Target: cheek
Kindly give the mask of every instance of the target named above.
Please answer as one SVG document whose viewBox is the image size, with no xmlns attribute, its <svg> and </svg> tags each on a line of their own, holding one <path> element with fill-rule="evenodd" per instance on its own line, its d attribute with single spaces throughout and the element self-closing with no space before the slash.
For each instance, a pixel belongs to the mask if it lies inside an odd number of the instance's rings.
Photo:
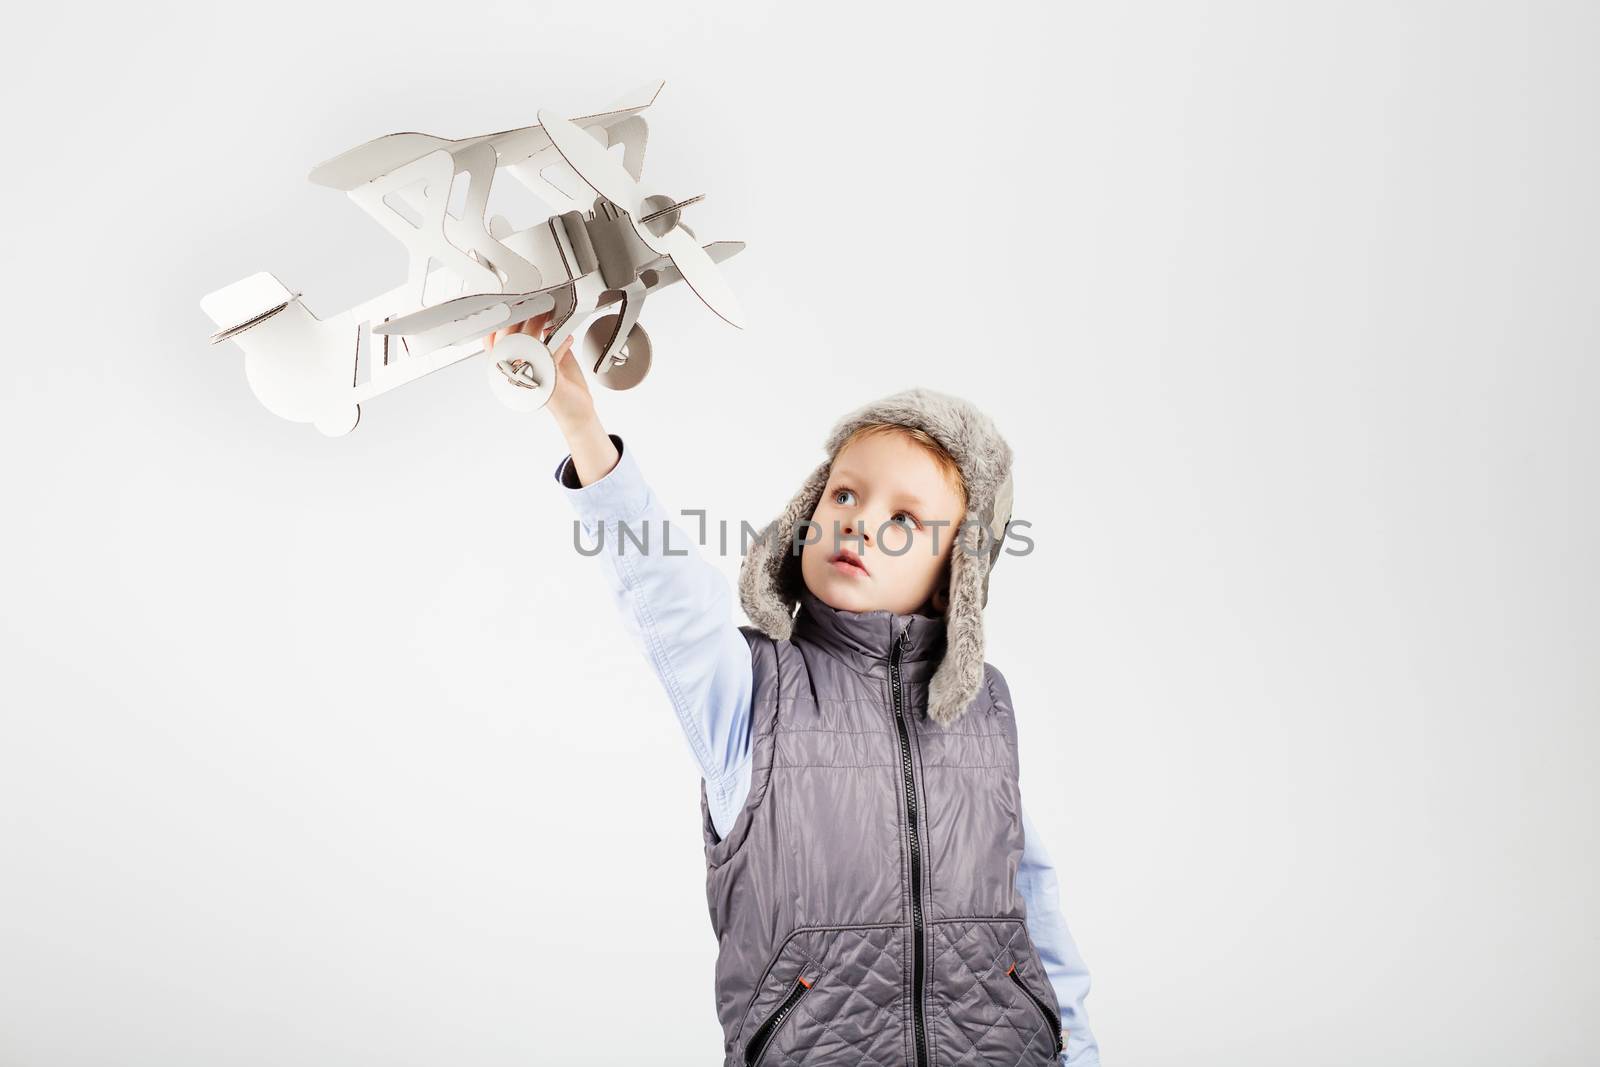
<svg viewBox="0 0 1600 1067">
<path fill-rule="evenodd" d="M 803 530 L 804 535 L 810 543 L 806 547 L 820 546 L 828 535 L 835 520 L 831 510 L 825 506 L 819 506 L 814 512 L 810 520 L 811 526 L 809 530 Z"/>
<path fill-rule="evenodd" d="M 896 524 L 884 528 L 881 546 L 893 565 L 902 569 L 916 569 L 926 564 L 932 554 L 931 541 L 925 532 L 920 533 L 906 530 L 903 526 Z"/>
<path fill-rule="evenodd" d="M 904 558 L 906 566 L 912 569 L 920 576 L 924 576 L 937 573 L 945 566 L 948 558 L 948 543 L 945 531 L 940 531 L 936 541 L 933 531 L 925 530 L 919 533 L 913 545 Z"/>
<path fill-rule="evenodd" d="M 809 528 L 804 527 L 800 528 L 800 535 L 805 539 L 801 550 L 803 555 L 817 557 L 818 561 L 826 563 L 826 557 L 832 554 L 833 547 L 831 543 L 832 532 L 838 519 L 834 509 L 824 505 L 820 505 L 812 514 Z"/>
</svg>

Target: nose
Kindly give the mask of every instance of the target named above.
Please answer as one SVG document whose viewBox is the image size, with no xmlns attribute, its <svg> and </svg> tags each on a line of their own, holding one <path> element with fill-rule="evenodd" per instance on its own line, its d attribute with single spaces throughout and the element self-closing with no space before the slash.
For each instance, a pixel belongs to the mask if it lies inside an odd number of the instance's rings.
<svg viewBox="0 0 1600 1067">
<path fill-rule="evenodd" d="M 864 545 L 871 545 L 871 537 L 866 524 L 861 518 L 857 517 L 845 523 L 842 529 L 842 533 L 860 537 Z"/>
</svg>

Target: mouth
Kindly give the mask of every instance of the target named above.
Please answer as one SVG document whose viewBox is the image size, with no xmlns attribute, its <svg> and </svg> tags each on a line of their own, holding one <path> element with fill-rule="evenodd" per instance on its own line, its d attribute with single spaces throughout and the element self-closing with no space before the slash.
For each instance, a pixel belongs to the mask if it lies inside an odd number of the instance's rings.
<svg viewBox="0 0 1600 1067">
<path fill-rule="evenodd" d="M 854 553 L 847 549 L 842 550 L 831 557 L 829 561 L 830 565 L 844 573 L 855 574 L 865 576 L 870 574 L 862 560 Z"/>
</svg>

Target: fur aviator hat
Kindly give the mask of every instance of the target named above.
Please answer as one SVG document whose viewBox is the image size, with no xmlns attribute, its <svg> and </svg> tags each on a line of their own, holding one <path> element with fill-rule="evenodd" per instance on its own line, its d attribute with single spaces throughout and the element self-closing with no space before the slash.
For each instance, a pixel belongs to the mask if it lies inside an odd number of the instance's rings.
<svg viewBox="0 0 1600 1067">
<path fill-rule="evenodd" d="M 982 611 L 987 601 L 989 572 L 997 561 L 1012 509 L 1012 451 L 989 418 L 964 399 L 925 388 L 912 388 L 864 405 L 837 421 L 824 444 L 827 458 L 813 470 L 780 516 L 766 527 L 740 566 L 739 588 L 742 607 L 754 626 L 777 641 L 789 639 L 803 584 L 797 529 L 812 518 L 840 447 L 855 430 L 872 423 L 887 423 L 924 431 L 948 451 L 959 467 L 967 495 L 967 514 L 951 548 L 945 653 L 930 682 L 928 716 L 946 728 L 964 712 L 982 685 L 985 651 Z"/>
</svg>

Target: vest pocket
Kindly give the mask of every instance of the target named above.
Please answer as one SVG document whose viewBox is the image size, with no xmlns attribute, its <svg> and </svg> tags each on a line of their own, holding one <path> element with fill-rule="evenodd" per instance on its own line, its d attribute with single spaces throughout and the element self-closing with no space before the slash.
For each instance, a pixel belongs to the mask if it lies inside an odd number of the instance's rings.
<svg viewBox="0 0 1600 1067">
<path fill-rule="evenodd" d="M 801 976 L 797 976 L 795 984 L 789 993 L 760 1026 L 745 1047 L 744 1060 L 746 1067 L 755 1067 L 780 1027 L 791 1013 L 801 999 L 811 989 L 811 983 Z"/>
<path fill-rule="evenodd" d="M 1056 1014 L 1045 1004 L 1043 1000 L 1027 988 L 1016 971 L 1016 964 L 1014 960 L 1006 974 L 1016 986 L 1033 1004 L 1043 1016 L 1055 1045 L 1055 1050 L 1058 1056 L 1063 1049 L 1061 1026 Z"/>
<path fill-rule="evenodd" d="M 1016 1067 L 1058 1063 L 1062 1043 L 1055 997 L 1047 984 L 1041 988 L 1045 971 L 1021 917 L 999 916 L 949 917 L 938 918 L 929 924 L 932 977 L 927 1027 L 932 1045 L 931 1067 L 965 1067 L 976 1064 Z"/>
</svg>

